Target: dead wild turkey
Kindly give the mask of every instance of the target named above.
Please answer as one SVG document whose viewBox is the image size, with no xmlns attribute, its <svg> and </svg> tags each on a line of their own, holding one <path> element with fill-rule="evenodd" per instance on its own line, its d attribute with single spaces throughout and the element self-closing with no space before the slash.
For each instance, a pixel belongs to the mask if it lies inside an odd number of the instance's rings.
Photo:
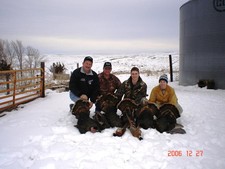
<svg viewBox="0 0 225 169">
<path fill-rule="evenodd" d="M 106 94 L 108 95 L 103 95 L 97 100 L 96 105 L 97 103 L 104 114 L 100 113 L 101 112 L 96 112 L 96 115 L 95 113 L 94 117 L 99 123 L 103 128 L 116 127 L 122 127 L 122 122 L 120 118 L 117 114 L 117 109 L 116 104 L 117 106 L 118 101 L 117 97 L 112 94 Z"/>
<path fill-rule="evenodd" d="M 83 134 L 87 132 L 88 131 L 92 132 L 101 131 L 98 125 L 94 120 L 89 117 L 90 113 L 89 108 L 89 102 L 86 100 L 79 99 L 73 107 L 72 110 L 72 114 L 78 119 L 77 123 L 78 124 L 74 126 L 77 127 L 80 133 Z"/>
</svg>

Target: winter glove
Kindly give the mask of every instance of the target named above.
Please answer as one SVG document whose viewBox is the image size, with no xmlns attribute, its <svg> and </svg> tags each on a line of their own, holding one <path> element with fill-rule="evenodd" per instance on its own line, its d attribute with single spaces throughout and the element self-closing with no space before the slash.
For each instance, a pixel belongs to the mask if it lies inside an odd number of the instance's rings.
<svg viewBox="0 0 225 169">
<path fill-rule="evenodd" d="M 84 100 L 88 100 L 88 99 L 87 95 L 83 94 L 80 96 L 80 99 Z"/>
</svg>

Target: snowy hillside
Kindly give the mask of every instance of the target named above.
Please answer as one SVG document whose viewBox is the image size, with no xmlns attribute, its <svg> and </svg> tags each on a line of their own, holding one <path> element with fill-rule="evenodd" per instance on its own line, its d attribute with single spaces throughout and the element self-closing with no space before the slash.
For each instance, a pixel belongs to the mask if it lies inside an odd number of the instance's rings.
<svg viewBox="0 0 225 169">
<path fill-rule="evenodd" d="M 143 72 L 150 74 L 157 74 L 157 72 L 168 72 L 169 70 L 169 55 L 172 55 L 173 65 L 173 69 L 175 72 L 179 70 L 179 58 L 177 53 L 171 52 L 173 53 L 155 53 L 151 54 L 145 53 L 141 54 L 119 55 L 90 55 L 92 56 L 94 60 L 93 69 L 94 70 L 98 73 L 102 72 L 103 63 L 107 61 L 111 62 L 113 66 L 113 70 L 112 71 L 117 74 L 122 74 L 131 72 L 130 71 L 131 67 L 135 66 L 139 67 L 140 71 Z M 80 67 L 81 65 L 85 56 L 86 55 L 47 55 L 45 56 L 46 62 L 46 67 L 48 68 L 55 62 L 59 62 L 64 63 L 67 69 L 67 73 L 69 73 L 74 70 L 77 66 L 78 63 Z"/>
<path fill-rule="evenodd" d="M 99 133 L 94 133 L 79 134 L 79 132 L 74 126 L 77 121 L 69 112 L 69 105 L 71 101 L 67 92 L 59 93 L 56 91 L 46 90 L 46 98 L 40 98 L 27 104 L 20 105 L 18 109 L 11 112 L 7 112 L 6 115 L 0 118 L 0 169 L 103 169 L 168 169 L 225 169 L 225 125 L 224 121 L 225 117 L 224 109 L 225 95 L 225 90 L 209 90 L 205 88 L 198 88 L 197 85 L 193 86 L 180 86 L 176 80 L 175 82 L 168 82 L 175 90 L 180 103 L 184 110 L 178 122 L 184 125 L 187 134 L 183 135 L 178 134 L 172 135 L 165 133 L 161 134 L 154 129 L 142 130 L 144 140 L 140 141 L 132 136 L 128 130 L 124 136 L 120 138 L 111 136 L 116 128 L 107 129 Z M 154 86 L 158 84 L 158 74 L 143 73 L 150 70 L 157 71 L 168 72 L 168 53 L 163 53 L 159 54 L 148 54 L 132 55 L 92 56 L 94 59 L 93 69 L 97 72 L 101 72 L 104 61 L 111 61 L 113 66 L 113 72 L 125 72 L 117 76 L 123 81 L 130 77 L 128 73 L 132 66 L 138 66 L 142 72 L 141 76 L 148 86 L 148 95 Z M 76 68 L 78 62 L 81 66 L 84 56 L 59 56 L 47 55 L 46 67 L 50 66 L 54 62 L 63 62 L 66 66 L 68 73 Z M 179 70 L 178 54 L 172 54 L 174 61 L 174 70 Z M 94 107 L 90 111 L 93 116 Z"/>
</svg>

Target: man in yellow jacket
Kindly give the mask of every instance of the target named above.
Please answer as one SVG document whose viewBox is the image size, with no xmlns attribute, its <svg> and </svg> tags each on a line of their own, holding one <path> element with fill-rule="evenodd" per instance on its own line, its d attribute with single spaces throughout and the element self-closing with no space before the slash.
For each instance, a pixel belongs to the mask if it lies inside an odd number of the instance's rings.
<svg viewBox="0 0 225 169">
<path fill-rule="evenodd" d="M 176 124 L 176 119 L 180 117 L 180 115 L 182 112 L 183 111 L 181 107 L 178 103 L 178 100 L 174 90 L 171 86 L 168 85 L 168 78 L 166 74 L 164 74 L 160 76 L 159 81 L 159 85 L 158 85 L 152 89 L 151 94 L 150 92 L 149 102 L 155 104 L 159 110 L 159 113 L 157 114 L 156 115 L 157 118 L 155 126 L 158 131 L 162 133 L 163 132 L 165 131 L 168 132 L 172 131 L 175 128 Z"/>
</svg>

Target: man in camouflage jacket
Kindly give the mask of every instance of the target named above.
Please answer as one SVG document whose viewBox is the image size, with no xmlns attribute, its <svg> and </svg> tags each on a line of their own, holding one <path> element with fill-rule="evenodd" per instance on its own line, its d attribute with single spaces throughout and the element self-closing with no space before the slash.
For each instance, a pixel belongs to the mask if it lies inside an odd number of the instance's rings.
<svg viewBox="0 0 225 169">
<path fill-rule="evenodd" d="M 130 99 L 134 101 L 137 105 L 139 105 L 143 102 L 142 101 L 146 99 L 147 86 L 140 76 L 140 73 L 138 68 L 137 67 L 133 67 L 131 70 L 131 75 L 128 80 L 125 80 L 115 94 L 118 98 L 120 101 L 123 97 L 123 99 Z M 136 117 L 135 112 L 131 112 L 127 115 L 133 120 L 135 120 Z M 122 119 L 123 123 L 127 123 L 127 116 L 122 112 L 123 114 Z"/>
<path fill-rule="evenodd" d="M 114 102 L 114 92 L 120 87 L 121 83 L 119 79 L 114 75 L 111 73 L 112 69 L 112 64 L 109 62 L 105 62 L 103 66 L 103 72 L 99 74 L 98 73 L 99 83 L 100 85 L 99 96 L 95 105 L 96 106 L 94 118 L 97 121 L 101 124 L 102 124 L 102 129 L 110 127 L 116 127 L 114 126 L 120 127 L 122 124 L 120 119 L 118 115 L 117 114 L 117 109 L 116 104 L 117 106 L 117 101 Z M 101 112 L 102 110 L 104 113 L 103 115 Z"/>
</svg>

